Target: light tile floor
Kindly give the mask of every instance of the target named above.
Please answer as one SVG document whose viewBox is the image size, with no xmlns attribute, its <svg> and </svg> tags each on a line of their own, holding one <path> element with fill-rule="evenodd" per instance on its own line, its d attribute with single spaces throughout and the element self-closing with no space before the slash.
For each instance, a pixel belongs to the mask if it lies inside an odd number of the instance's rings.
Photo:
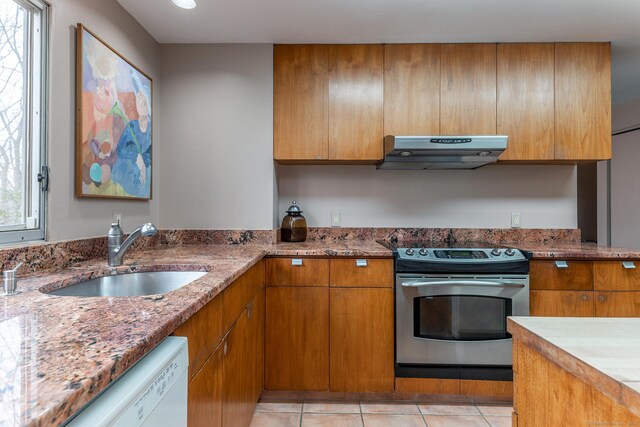
<svg viewBox="0 0 640 427">
<path fill-rule="evenodd" d="M 512 407 L 508 405 L 438 404 L 419 404 L 408 402 L 319 402 L 289 403 L 259 402 L 250 427 L 426 427 L 511 427 L 511 417 Z"/>
</svg>

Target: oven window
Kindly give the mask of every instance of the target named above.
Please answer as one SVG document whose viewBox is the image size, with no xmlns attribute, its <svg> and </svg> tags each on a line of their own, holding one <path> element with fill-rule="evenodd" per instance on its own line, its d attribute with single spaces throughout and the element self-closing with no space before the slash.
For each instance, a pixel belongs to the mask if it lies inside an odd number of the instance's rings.
<svg viewBox="0 0 640 427">
<path fill-rule="evenodd" d="M 511 337 L 507 331 L 506 318 L 512 314 L 511 299 L 483 296 L 461 295 L 444 295 L 414 298 L 414 335 L 418 337 L 443 340 L 465 341 L 507 339 Z"/>
</svg>

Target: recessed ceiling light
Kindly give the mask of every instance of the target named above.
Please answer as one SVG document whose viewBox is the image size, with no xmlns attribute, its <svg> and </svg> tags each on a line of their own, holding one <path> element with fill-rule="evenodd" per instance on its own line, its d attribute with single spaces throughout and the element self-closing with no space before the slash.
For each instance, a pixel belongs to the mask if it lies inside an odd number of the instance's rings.
<svg viewBox="0 0 640 427">
<path fill-rule="evenodd" d="M 171 0 L 172 3 L 176 6 L 185 9 L 194 9 L 196 6 L 196 1 L 194 0 Z"/>
</svg>

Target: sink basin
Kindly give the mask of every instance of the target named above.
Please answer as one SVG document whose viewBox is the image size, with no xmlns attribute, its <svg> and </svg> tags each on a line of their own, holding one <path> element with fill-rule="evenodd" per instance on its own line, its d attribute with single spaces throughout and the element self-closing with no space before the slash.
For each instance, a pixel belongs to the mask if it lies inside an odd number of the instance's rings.
<svg viewBox="0 0 640 427">
<path fill-rule="evenodd" d="M 164 271 L 160 272 L 142 272 L 99 277 L 48 292 L 48 294 L 57 296 L 110 297 L 121 297 L 150 295 L 166 293 L 179 288 L 205 275 L 207 272 L 189 271 Z"/>
</svg>

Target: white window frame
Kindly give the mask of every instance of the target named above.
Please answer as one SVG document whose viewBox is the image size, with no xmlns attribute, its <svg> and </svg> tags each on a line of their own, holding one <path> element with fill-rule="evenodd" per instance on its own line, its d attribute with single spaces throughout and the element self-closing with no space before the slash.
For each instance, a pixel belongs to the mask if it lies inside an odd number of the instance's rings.
<svg viewBox="0 0 640 427">
<path fill-rule="evenodd" d="M 3 231 L 0 226 L 0 245 L 5 244 L 42 240 L 46 239 L 46 227 L 47 193 L 42 186 L 45 182 L 40 182 L 38 175 L 47 164 L 47 138 L 48 130 L 47 123 L 48 99 L 49 5 L 41 0 L 13 0 L 23 7 L 30 10 L 29 35 L 28 43 L 29 53 L 27 60 L 29 73 L 28 83 L 25 88 L 27 124 L 26 142 L 30 154 L 28 160 L 27 171 L 24 185 L 30 198 L 24 201 L 32 206 L 39 205 L 37 215 L 28 220 L 24 229 L 11 228 Z M 33 226 L 33 221 L 38 222 Z"/>
</svg>

